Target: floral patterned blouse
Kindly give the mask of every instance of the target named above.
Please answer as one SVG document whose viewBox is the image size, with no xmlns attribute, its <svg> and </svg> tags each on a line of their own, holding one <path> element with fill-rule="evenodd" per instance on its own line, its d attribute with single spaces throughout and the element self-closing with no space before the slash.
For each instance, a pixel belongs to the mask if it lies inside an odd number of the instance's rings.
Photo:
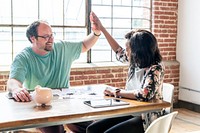
<svg viewBox="0 0 200 133">
<path fill-rule="evenodd" d="M 128 91 L 133 91 L 134 94 L 137 99 L 143 101 L 148 101 L 152 99 L 162 99 L 162 94 L 161 90 L 164 77 L 164 67 L 161 62 L 160 64 L 154 65 L 148 68 L 144 68 L 140 69 L 141 68 L 135 68 L 134 72 L 131 73 L 129 67 L 129 75 L 127 80 L 125 89 Z M 125 49 L 119 47 L 116 53 L 116 57 L 118 61 L 125 63 L 129 62 L 128 61 L 128 59 L 125 53 Z"/>
</svg>

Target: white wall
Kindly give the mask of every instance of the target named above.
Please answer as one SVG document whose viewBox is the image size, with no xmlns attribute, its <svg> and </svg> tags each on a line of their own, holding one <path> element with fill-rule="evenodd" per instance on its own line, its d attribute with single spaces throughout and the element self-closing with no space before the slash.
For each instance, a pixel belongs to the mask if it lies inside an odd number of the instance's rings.
<svg viewBox="0 0 200 133">
<path fill-rule="evenodd" d="M 180 63 L 180 84 L 179 99 L 181 100 L 190 102 L 195 103 L 200 105 L 200 0 L 179 0 L 178 3 L 178 28 L 177 49 L 177 59 Z"/>
</svg>

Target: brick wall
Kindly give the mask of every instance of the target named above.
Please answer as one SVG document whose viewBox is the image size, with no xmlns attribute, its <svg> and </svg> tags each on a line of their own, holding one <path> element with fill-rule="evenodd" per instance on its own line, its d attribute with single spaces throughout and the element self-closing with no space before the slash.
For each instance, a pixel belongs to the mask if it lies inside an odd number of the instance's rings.
<svg viewBox="0 0 200 133">
<path fill-rule="evenodd" d="M 124 88 L 126 80 L 128 68 L 128 66 L 119 66 L 111 67 L 107 66 L 105 67 L 100 67 L 90 68 L 86 68 L 72 69 L 71 73 L 70 82 L 71 86 L 83 85 L 94 84 L 105 84 L 110 85 L 116 87 Z"/>
<path fill-rule="evenodd" d="M 9 72 L 4 72 L 0 71 L 0 92 L 3 91 L 7 90 L 6 89 L 6 84 L 9 74 Z"/>
<path fill-rule="evenodd" d="M 164 82 L 172 83 L 175 87 L 174 99 L 174 103 L 178 101 L 179 76 L 179 62 L 176 61 L 176 50 L 177 28 L 177 16 L 178 4 L 178 0 L 154 0 L 152 8 L 153 8 L 152 23 L 152 30 L 158 40 L 158 44 L 161 51 L 161 53 L 164 58 L 164 62 L 166 69 Z M 71 86 L 83 85 L 94 84 L 107 84 L 112 86 L 119 87 L 123 88 L 124 87 L 127 75 L 127 66 L 105 66 L 103 67 L 91 67 L 77 68 L 73 68 L 72 67 L 70 81 L 71 79 Z M 9 72 L 0 72 L 0 91 L 5 91 L 6 89 L 6 80 L 7 82 Z"/>
<path fill-rule="evenodd" d="M 165 82 L 167 82 L 172 83 L 175 87 L 174 98 L 174 102 L 178 102 L 179 82 L 179 62 L 176 61 L 176 53 L 177 33 L 177 22 L 178 18 L 177 14 L 178 8 L 178 0 L 153 0 L 152 6 L 153 10 L 152 15 L 152 31 L 156 37 L 157 38 L 159 47 L 162 55 L 165 62 L 166 67 L 165 78 Z"/>
<path fill-rule="evenodd" d="M 178 0 L 154 0 L 153 4 L 152 21 L 152 31 L 156 37 L 159 43 L 159 47 L 161 51 L 161 53 L 164 58 L 164 60 L 171 60 L 175 61 L 176 59 L 176 50 L 177 32 L 177 23 L 178 15 L 177 17 L 178 4 Z"/>
</svg>

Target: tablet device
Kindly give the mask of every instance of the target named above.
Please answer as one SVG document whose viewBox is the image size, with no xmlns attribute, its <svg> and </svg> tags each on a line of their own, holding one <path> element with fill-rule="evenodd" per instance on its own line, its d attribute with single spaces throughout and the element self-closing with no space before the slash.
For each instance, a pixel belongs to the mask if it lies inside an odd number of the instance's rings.
<svg viewBox="0 0 200 133">
<path fill-rule="evenodd" d="M 106 107 L 119 106 L 124 105 L 128 105 L 130 104 L 126 102 L 121 100 L 115 99 L 94 99 L 92 100 L 84 101 L 84 104 L 88 105 L 94 108 Z"/>
</svg>

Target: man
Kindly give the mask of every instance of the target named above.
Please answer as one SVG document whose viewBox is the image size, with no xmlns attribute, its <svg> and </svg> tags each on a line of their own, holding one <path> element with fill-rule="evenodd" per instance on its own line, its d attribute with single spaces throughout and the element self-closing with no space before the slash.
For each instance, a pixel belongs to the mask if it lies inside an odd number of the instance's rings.
<svg viewBox="0 0 200 133">
<path fill-rule="evenodd" d="M 47 22 L 43 21 L 36 21 L 31 24 L 27 29 L 26 35 L 29 41 L 31 42 L 32 46 L 26 48 L 19 53 L 15 58 L 11 66 L 10 74 L 9 79 L 7 83 L 7 88 L 17 102 L 27 102 L 31 101 L 31 97 L 28 90 L 34 90 L 35 86 L 39 85 L 43 87 L 56 88 L 68 88 L 69 86 L 70 72 L 71 66 L 74 60 L 78 59 L 81 53 L 81 52 L 85 52 L 89 50 L 96 42 L 101 34 L 97 24 L 92 21 L 96 19 L 92 11 L 90 15 L 90 20 L 92 24 L 92 28 L 93 32 L 89 35 L 81 42 L 70 42 L 64 41 L 54 42 L 54 35 L 51 26 Z M 62 125 L 58 125 L 60 126 L 56 126 L 41 128 L 40 130 L 45 133 L 57 133 L 64 132 L 64 129 Z"/>
</svg>

